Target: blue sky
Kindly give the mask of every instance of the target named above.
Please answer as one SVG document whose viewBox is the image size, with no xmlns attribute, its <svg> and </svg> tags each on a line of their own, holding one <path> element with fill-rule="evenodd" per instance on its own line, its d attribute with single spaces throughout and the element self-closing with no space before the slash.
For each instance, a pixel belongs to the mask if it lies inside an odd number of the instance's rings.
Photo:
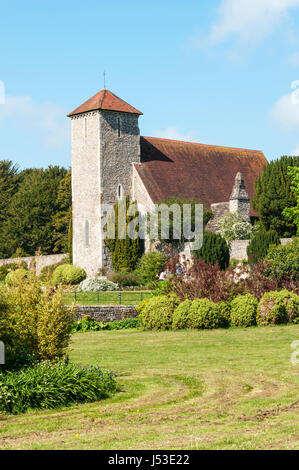
<svg viewBox="0 0 299 470">
<path fill-rule="evenodd" d="M 263 150 L 268 160 L 287 154 L 299 153 L 299 71 L 299 0 L 149 0 L 115 0 L 111 2 L 99 0 L 71 0 L 42 2 L 34 0 L 0 0 L 0 81 L 5 85 L 5 104 L 0 90 L 0 159 L 6 158 L 18 163 L 21 168 L 46 166 L 50 164 L 70 166 L 70 121 L 64 116 L 103 87 L 103 70 L 107 72 L 107 88 L 143 112 L 140 122 L 141 135 L 188 140 L 211 144 Z"/>
</svg>

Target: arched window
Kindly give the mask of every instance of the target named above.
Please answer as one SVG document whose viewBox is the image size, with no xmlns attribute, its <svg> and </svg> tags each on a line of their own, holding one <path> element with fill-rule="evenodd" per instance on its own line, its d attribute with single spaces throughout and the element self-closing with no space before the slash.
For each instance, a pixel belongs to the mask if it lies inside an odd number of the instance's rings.
<svg viewBox="0 0 299 470">
<path fill-rule="evenodd" d="M 121 135 L 121 121 L 119 117 L 117 117 L 117 127 L 118 137 L 122 136 Z"/>
<path fill-rule="evenodd" d="M 89 223 L 87 219 L 85 222 L 85 244 L 87 248 L 89 245 Z"/>
<path fill-rule="evenodd" d="M 119 185 L 117 191 L 117 196 L 118 200 L 121 200 L 122 196 L 122 187 L 123 186 Z"/>
</svg>

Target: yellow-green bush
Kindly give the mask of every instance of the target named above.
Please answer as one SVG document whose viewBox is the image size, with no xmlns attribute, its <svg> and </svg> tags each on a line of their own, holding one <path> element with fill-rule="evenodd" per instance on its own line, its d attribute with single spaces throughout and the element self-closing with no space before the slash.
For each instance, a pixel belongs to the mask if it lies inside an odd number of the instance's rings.
<svg viewBox="0 0 299 470">
<path fill-rule="evenodd" d="M 187 326 L 194 329 L 213 329 L 223 327 L 225 324 L 224 319 L 220 315 L 219 309 L 215 303 L 207 299 L 195 299 L 192 303 L 188 317 L 187 322 Z"/>
<path fill-rule="evenodd" d="M 219 314 L 220 317 L 223 318 L 225 326 L 229 326 L 231 323 L 231 303 L 227 301 L 222 301 L 217 304 L 217 306 Z"/>
<path fill-rule="evenodd" d="M 192 304 L 192 301 L 188 300 L 187 300 L 183 302 L 175 309 L 173 316 L 173 322 L 172 327 L 175 329 L 183 329 L 187 328 L 187 324 L 188 318 Z"/>
<path fill-rule="evenodd" d="M 84 269 L 73 265 L 68 264 L 65 264 L 58 266 L 55 270 L 53 274 L 53 281 L 55 285 L 62 284 L 67 284 L 74 285 L 78 284 L 84 280 L 86 279 L 86 273 Z"/>
<path fill-rule="evenodd" d="M 254 296 L 250 294 L 240 295 L 235 298 L 231 303 L 231 324 L 235 326 L 243 327 L 247 327 L 251 326 L 256 325 L 256 319 L 258 304 L 258 300 Z"/>
<path fill-rule="evenodd" d="M 257 312 L 257 325 L 283 324 L 288 322 L 288 318 L 285 303 L 283 302 L 283 298 L 280 292 L 275 291 L 264 294 L 260 301 Z"/>
<path fill-rule="evenodd" d="M 173 314 L 175 309 L 179 303 L 179 299 L 175 296 L 157 296 L 152 298 L 148 301 L 142 309 L 140 316 L 143 326 L 149 329 L 164 330 L 170 329 L 172 326 L 173 318 Z"/>
<path fill-rule="evenodd" d="M 288 321 L 294 323 L 299 324 L 299 296 L 293 292 L 287 291 L 288 290 L 283 290 L 279 292 L 280 297 L 286 309 L 286 313 Z"/>
<path fill-rule="evenodd" d="M 74 315 L 73 309 L 66 309 L 63 304 L 61 292 L 59 290 L 55 292 L 51 289 L 42 289 L 41 285 L 36 278 L 31 275 L 30 278 L 26 278 L 12 286 L 0 288 L 0 338 L 5 344 L 9 361 L 13 363 L 19 358 L 25 354 L 39 360 L 44 359 L 55 360 L 64 356 L 69 342 Z"/>
<path fill-rule="evenodd" d="M 24 269 L 25 268 L 20 268 L 13 271 L 10 271 L 7 275 L 5 279 L 5 283 L 9 286 L 15 285 L 26 278 L 30 277 L 31 274 L 32 276 L 32 272 L 29 271 Z"/>
</svg>

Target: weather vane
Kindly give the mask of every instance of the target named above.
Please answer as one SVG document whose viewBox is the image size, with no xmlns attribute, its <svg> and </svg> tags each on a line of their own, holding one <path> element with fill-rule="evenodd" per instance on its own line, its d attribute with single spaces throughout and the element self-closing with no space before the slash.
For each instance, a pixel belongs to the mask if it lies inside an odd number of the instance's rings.
<svg viewBox="0 0 299 470">
<path fill-rule="evenodd" d="M 106 73 L 104 70 L 104 89 L 106 89 Z"/>
</svg>

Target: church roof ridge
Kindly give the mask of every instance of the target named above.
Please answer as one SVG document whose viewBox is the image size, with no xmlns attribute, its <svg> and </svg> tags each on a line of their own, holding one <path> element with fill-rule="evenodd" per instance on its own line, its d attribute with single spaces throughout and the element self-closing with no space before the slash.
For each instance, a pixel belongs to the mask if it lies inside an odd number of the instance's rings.
<svg viewBox="0 0 299 470">
<path fill-rule="evenodd" d="M 69 117 L 80 114 L 92 111 L 101 110 L 107 110 L 141 115 L 144 114 L 120 98 L 109 90 L 105 88 L 101 90 L 78 107 L 66 116 Z"/>
<path fill-rule="evenodd" d="M 230 150 L 233 151 L 241 151 L 263 153 L 263 151 L 262 150 L 254 149 L 243 148 L 233 147 L 223 146 L 219 145 L 207 144 L 199 142 L 184 141 L 182 140 L 170 139 L 159 137 L 140 136 L 143 138 L 148 141 L 153 140 L 165 141 L 165 143 L 171 143 L 182 144 L 195 145 L 203 147 L 207 149 L 215 149 L 226 151 Z"/>
</svg>

